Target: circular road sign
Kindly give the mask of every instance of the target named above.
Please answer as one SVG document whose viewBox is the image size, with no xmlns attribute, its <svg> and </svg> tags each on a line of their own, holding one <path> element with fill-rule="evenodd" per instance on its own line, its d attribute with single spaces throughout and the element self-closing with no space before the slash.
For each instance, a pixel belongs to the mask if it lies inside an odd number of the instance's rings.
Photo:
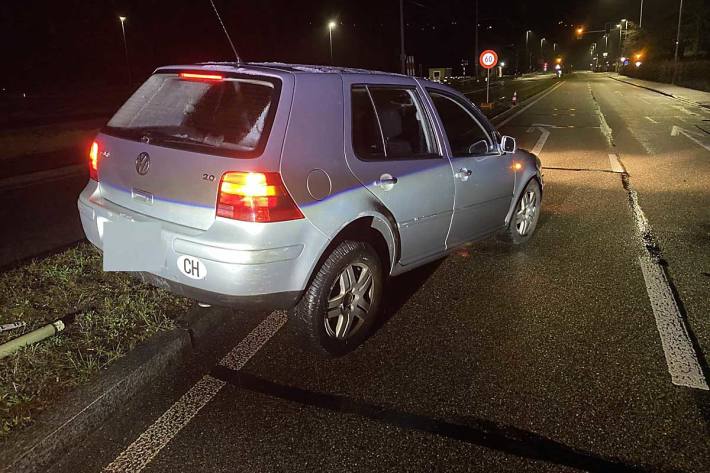
<svg viewBox="0 0 710 473">
<path fill-rule="evenodd" d="M 480 54 L 479 62 L 482 67 L 486 69 L 490 69 L 496 66 L 498 62 L 498 57 L 496 52 L 492 50 L 485 50 Z"/>
</svg>

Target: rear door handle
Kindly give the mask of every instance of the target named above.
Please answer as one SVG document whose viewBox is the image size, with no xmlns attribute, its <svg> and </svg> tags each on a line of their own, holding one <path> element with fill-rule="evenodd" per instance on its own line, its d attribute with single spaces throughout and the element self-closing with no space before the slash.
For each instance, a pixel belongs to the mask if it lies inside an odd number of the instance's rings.
<svg viewBox="0 0 710 473">
<path fill-rule="evenodd" d="M 465 168 L 462 168 L 458 170 L 458 171 L 455 175 L 456 178 L 465 181 L 471 176 L 473 171 L 469 169 Z"/>
</svg>

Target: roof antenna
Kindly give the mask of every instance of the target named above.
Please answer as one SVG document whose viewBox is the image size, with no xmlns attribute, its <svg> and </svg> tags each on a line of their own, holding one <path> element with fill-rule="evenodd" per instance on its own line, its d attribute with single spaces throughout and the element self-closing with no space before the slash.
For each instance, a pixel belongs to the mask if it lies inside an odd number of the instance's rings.
<svg viewBox="0 0 710 473">
<path fill-rule="evenodd" d="M 211 5 L 224 32 L 227 38 L 232 50 L 234 53 L 238 67 L 242 65 L 242 61 L 228 32 L 215 5 L 213 0 L 210 0 Z"/>
</svg>

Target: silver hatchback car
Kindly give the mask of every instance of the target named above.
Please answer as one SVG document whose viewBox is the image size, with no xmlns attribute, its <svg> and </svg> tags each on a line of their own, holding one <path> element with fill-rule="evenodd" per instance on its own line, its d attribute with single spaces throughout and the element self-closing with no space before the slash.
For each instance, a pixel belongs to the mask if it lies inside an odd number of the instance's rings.
<svg viewBox="0 0 710 473">
<path fill-rule="evenodd" d="M 77 202 L 86 237 L 104 252 L 104 269 L 136 272 L 144 281 L 202 302 L 247 308 L 290 309 L 290 321 L 307 346 L 327 355 L 342 355 L 355 348 L 369 335 L 384 296 L 384 280 L 440 258 L 464 243 L 501 233 L 517 245 L 530 239 L 539 218 L 543 184 L 539 160 L 527 151 L 517 150 L 514 139 L 501 136 L 463 94 L 443 85 L 407 76 L 351 69 L 264 63 L 206 63 L 159 68 L 130 98 L 100 132 L 90 151 L 90 179 Z"/>
</svg>

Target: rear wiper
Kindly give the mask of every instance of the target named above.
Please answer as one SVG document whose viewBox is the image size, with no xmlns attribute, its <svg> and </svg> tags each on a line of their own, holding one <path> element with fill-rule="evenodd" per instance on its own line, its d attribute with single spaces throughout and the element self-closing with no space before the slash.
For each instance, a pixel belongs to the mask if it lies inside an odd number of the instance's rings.
<svg viewBox="0 0 710 473">
<path fill-rule="evenodd" d="M 166 143 L 179 143 L 184 144 L 184 143 L 197 145 L 207 147 L 214 148 L 215 146 L 198 139 L 187 137 L 183 137 L 168 135 L 154 135 L 150 136 L 157 142 Z"/>
</svg>

